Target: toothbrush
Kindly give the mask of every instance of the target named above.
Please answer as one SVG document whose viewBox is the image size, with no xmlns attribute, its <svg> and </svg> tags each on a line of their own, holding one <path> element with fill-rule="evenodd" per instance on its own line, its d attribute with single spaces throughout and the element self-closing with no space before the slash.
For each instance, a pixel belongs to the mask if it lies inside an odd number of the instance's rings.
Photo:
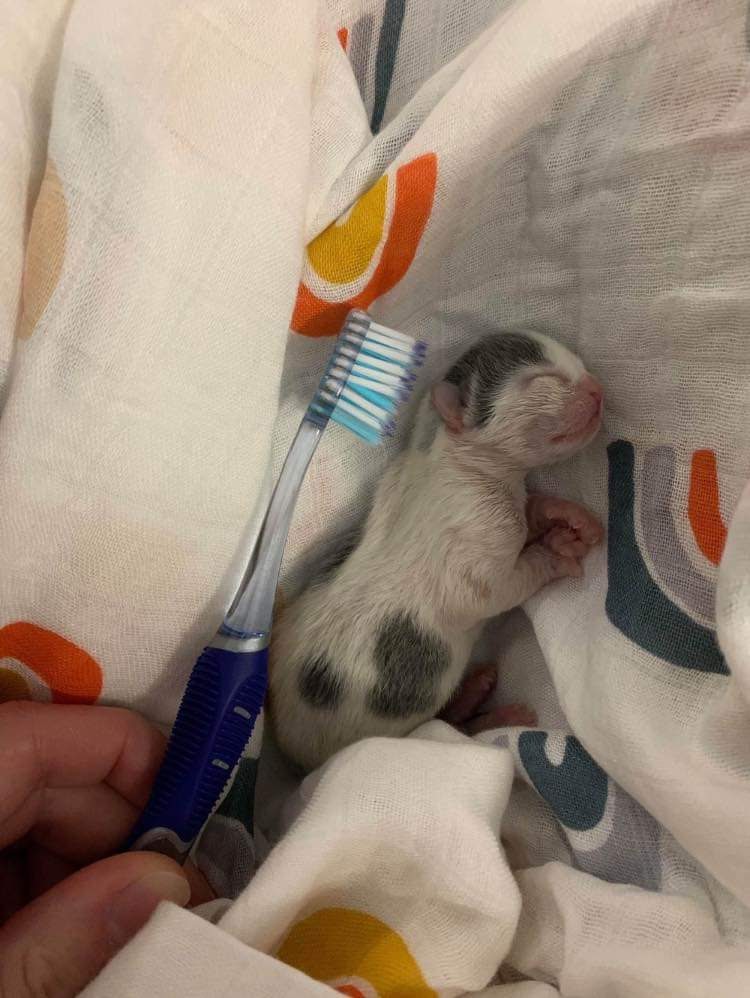
<svg viewBox="0 0 750 998">
<path fill-rule="evenodd" d="M 228 787 L 262 708 L 267 688 L 269 646 L 274 600 L 283 553 L 297 497 L 310 461 L 329 421 L 334 420 L 373 446 L 393 434 L 396 409 L 408 398 L 426 351 L 425 344 L 373 321 L 364 311 L 349 312 L 319 387 L 304 416 L 286 458 L 246 571 L 235 597 L 213 641 L 201 653 L 191 673 L 151 796 L 125 847 L 162 852 L 183 863 L 203 827 Z"/>
</svg>

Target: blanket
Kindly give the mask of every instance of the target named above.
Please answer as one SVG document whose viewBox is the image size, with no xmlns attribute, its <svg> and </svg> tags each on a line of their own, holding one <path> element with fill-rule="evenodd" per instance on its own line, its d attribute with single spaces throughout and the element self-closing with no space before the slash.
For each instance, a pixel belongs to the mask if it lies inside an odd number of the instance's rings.
<svg viewBox="0 0 750 998">
<path fill-rule="evenodd" d="M 750 217 L 745 182 L 750 164 L 750 40 L 746 0 L 277 0 L 48 0 L 43 4 L 0 1 L 0 696 L 128 705 L 168 728 L 194 659 L 221 622 L 259 523 L 264 501 L 347 311 L 355 306 L 430 344 L 421 389 L 481 333 L 520 324 L 545 330 L 578 353 L 606 388 L 605 428 L 595 443 L 566 464 L 532 476 L 532 486 L 588 504 L 607 525 L 607 543 L 587 560 L 585 579 L 559 582 L 487 629 L 476 659 L 499 663 L 499 697 L 535 707 L 539 728 L 490 731 L 472 740 L 435 721 L 397 742 L 378 738 L 352 746 L 298 786 L 259 729 L 228 795 L 206 829 L 196 856 L 223 900 L 202 917 L 165 905 L 87 991 L 97 995 L 248 995 L 453 996 L 470 993 L 512 998 L 750 995 L 750 439 Z M 410 408 L 394 441 L 374 451 L 336 426 L 326 431 L 301 496 L 282 571 L 282 598 L 293 598 L 335 533 L 359 521 L 378 476 L 409 430 Z"/>
</svg>

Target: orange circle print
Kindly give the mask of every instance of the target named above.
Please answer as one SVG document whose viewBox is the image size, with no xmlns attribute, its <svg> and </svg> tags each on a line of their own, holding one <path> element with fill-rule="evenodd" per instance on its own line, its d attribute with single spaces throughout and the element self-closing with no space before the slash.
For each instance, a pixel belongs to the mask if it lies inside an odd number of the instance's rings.
<svg viewBox="0 0 750 998">
<path fill-rule="evenodd" d="M 17 621 L 0 628 L 0 659 L 8 658 L 17 660 L 38 676 L 50 689 L 52 702 L 90 704 L 95 702 L 101 693 L 103 678 L 101 667 L 88 653 L 67 639 L 52 631 L 26 621 Z M 0 699 L 26 698 L 30 695 L 25 680 L 9 669 L 2 668 L 3 680 L 0 684 Z"/>
<path fill-rule="evenodd" d="M 392 289 L 405 276 L 415 256 L 432 210 L 437 179 L 437 155 L 428 152 L 399 167 L 394 176 L 384 175 L 353 206 L 342 221 L 333 223 L 309 244 L 307 252 L 307 280 L 303 279 L 300 285 L 291 323 L 292 329 L 306 336 L 317 337 L 337 334 L 348 311 L 353 308 L 367 309 L 378 298 Z M 327 301 L 310 288 L 310 284 L 322 282 L 333 288 L 349 284 L 366 274 L 376 257 L 377 249 L 381 246 L 379 259 L 363 288 L 341 301 Z M 395 186 L 390 223 L 384 237 L 388 193 L 391 183 Z"/>
</svg>

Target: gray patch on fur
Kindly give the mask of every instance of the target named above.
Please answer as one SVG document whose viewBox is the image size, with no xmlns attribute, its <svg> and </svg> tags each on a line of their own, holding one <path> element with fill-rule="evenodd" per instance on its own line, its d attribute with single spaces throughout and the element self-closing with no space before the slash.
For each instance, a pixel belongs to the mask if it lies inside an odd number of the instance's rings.
<svg viewBox="0 0 750 998">
<path fill-rule="evenodd" d="M 318 563 L 313 567 L 313 582 L 327 581 L 335 572 L 349 557 L 357 547 L 362 536 L 363 524 L 357 524 L 337 537 Z"/>
<path fill-rule="evenodd" d="M 385 617 L 379 627 L 375 638 L 374 660 L 378 675 L 377 682 L 368 695 L 367 706 L 379 717 L 404 718 L 437 708 L 437 681 L 450 664 L 450 649 L 438 635 L 420 629 L 412 616 L 406 613 Z"/>
<path fill-rule="evenodd" d="M 544 363 L 545 355 L 541 345 L 533 338 L 522 332 L 506 332 L 485 336 L 462 355 L 445 376 L 445 380 L 458 387 L 461 404 L 468 408 L 478 426 L 483 426 L 492 418 L 497 394 L 504 384 L 519 368 Z"/>
<path fill-rule="evenodd" d="M 431 448 L 438 430 L 442 424 L 437 412 L 431 408 L 420 420 L 418 424 L 415 428 L 415 436 L 414 445 L 419 452 L 424 453 L 428 453 Z"/>
<path fill-rule="evenodd" d="M 304 662 L 298 676 L 298 690 L 301 697 L 308 705 L 321 709 L 332 710 L 339 706 L 346 692 L 344 676 L 336 670 L 324 655 L 319 655 Z"/>
</svg>

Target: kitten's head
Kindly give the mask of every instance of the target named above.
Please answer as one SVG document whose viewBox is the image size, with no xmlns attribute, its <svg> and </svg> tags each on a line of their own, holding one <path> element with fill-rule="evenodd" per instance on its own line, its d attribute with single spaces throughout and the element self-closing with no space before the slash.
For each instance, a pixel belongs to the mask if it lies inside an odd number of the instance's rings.
<svg viewBox="0 0 750 998">
<path fill-rule="evenodd" d="M 480 339 L 461 356 L 432 391 L 431 399 L 449 434 L 461 438 L 462 443 L 496 449 L 521 468 L 528 469 L 562 460 L 588 443 L 596 434 L 601 424 L 603 396 L 602 387 L 585 369 L 580 359 L 560 344 L 541 333 L 524 331 L 491 334 Z"/>
</svg>

